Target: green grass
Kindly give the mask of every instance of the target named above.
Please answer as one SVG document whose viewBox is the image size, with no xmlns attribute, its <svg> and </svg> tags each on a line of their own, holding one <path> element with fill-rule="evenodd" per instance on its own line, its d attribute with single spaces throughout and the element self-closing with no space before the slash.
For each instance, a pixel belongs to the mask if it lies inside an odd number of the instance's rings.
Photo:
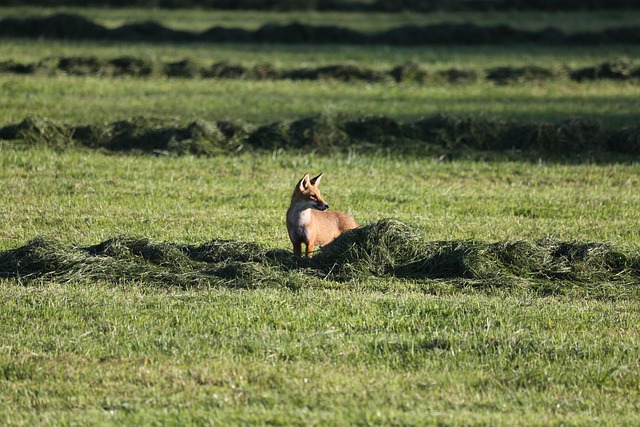
<svg viewBox="0 0 640 427">
<path fill-rule="evenodd" d="M 431 159 L 394 158 L 383 155 L 320 156 L 278 153 L 207 158 L 110 155 L 81 150 L 60 153 L 45 149 L 18 151 L 3 149 L 0 153 L 0 219 L 11 226 L 0 229 L 0 250 L 18 246 L 39 234 L 52 236 L 64 242 L 89 245 L 120 235 L 135 235 L 179 243 L 196 243 L 218 238 L 256 242 L 275 247 L 289 248 L 283 218 L 294 183 L 306 172 L 325 171 L 324 194 L 331 205 L 351 213 L 363 224 L 391 217 L 425 229 L 428 238 L 433 240 L 480 239 L 487 241 L 517 239 L 534 240 L 553 235 L 561 240 L 610 241 L 619 244 L 640 244 L 637 216 L 640 200 L 637 190 L 640 178 L 638 164 L 580 165 L 475 162 L 471 161 L 441 162 Z"/>
<path fill-rule="evenodd" d="M 433 46 L 425 47 L 387 46 L 314 45 L 313 47 L 292 45 L 230 44 L 163 44 L 40 40 L 36 41 L 30 40 L 14 39 L 0 45 L 0 58 L 5 61 L 10 59 L 20 62 L 30 62 L 53 56 L 96 56 L 109 59 L 114 57 L 128 55 L 158 61 L 170 62 L 189 58 L 207 64 L 220 61 L 236 62 L 249 66 L 262 63 L 269 63 L 281 68 L 286 68 L 350 63 L 376 69 L 386 70 L 412 60 L 420 62 L 437 69 L 449 68 L 478 69 L 500 66 L 517 66 L 530 65 L 578 68 L 619 59 L 639 58 L 640 47 L 635 45 L 577 46 L 539 46 L 533 45 L 515 46 Z"/>
<path fill-rule="evenodd" d="M 155 267 L 169 269 L 180 257 L 164 261 L 136 258 L 142 277 L 123 281 L 117 258 L 98 253 L 96 262 L 115 263 L 105 279 L 88 276 L 0 277 L 0 425 L 632 425 L 640 423 L 640 310 L 637 274 L 616 275 L 614 270 L 577 279 L 560 275 L 550 278 L 513 274 L 506 283 L 501 274 L 448 278 L 357 276 L 358 262 L 350 271 L 340 264 L 321 277 L 309 269 L 291 271 L 285 280 L 274 279 L 276 269 L 235 266 L 256 286 L 234 287 L 234 280 L 217 279 L 189 288 L 143 275 Z M 331 207 L 351 213 L 362 225 L 393 217 L 420 231 L 426 245 L 473 240 L 482 244 L 518 240 L 525 249 L 539 241 L 608 242 L 625 253 L 639 253 L 640 165 L 636 160 L 594 163 L 449 161 L 384 152 L 319 155 L 312 152 L 279 151 L 208 157 L 118 154 L 80 148 L 17 147 L 3 141 L 0 150 L 0 256 L 37 238 L 55 249 L 94 245 L 117 236 L 134 236 L 161 244 L 200 245 L 215 239 L 229 239 L 251 247 L 251 241 L 282 256 L 290 250 L 284 218 L 293 186 L 304 173 L 326 172 L 321 188 Z M 600 120 L 606 127 L 638 126 L 638 84 L 550 82 L 499 87 L 485 83 L 460 86 L 376 85 L 323 82 L 263 82 L 162 79 L 120 79 L 2 75 L 0 79 L 0 125 L 20 121 L 27 116 L 42 116 L 77 124 L 129 119 L 133 116 L 243 120 L 259 124 L 327 112 L 354 115 L 383 114 L 404 120 L 439 113 L 555 122 L 574 115 Z M 167 61 L 191 57 L 204 61 L 229 59 L 249 64 L 264 60 L 288 66 L 351 62 L 380 67 L 394 66 L 413 58 L 436 67 L 538 64 L 557 67 L 590 65 L 624 56 L 637 57 L 637 47 L 598 47 L 587 49 L 505 48 L 403 49 L 353 47 L 199 46 L 8 41 L 0 46 L 0 58 L 28 61 L 51 55 L 143 56 Z M 207 26 L 208 13 L 162 11 L 161 19 Z M 119 11 L 92 11 L 114 26 L 128 17 Z M 571 16 L 587 25 L 607 25 L 614 15 L 606 13 L 600 24 L 580 13 Z M 524 270 L 540 258 L 518 260 Z M 263 17 L 247 17 L 249 27 Z"/>
<path fill-rule="evenodd" d="M 557 122 L 572 117 L 598 120 L 607 126 L 616 127 L 638 124 L 638 103 L 640 88 L 637 84 L 612 82 L 580 83 L 561 80 L 540 85 L 522 84 L 498 87 L 486 82 L 469 85 L 368 84 L 364 83 L 347 84 L 328 81 L 309 82 L 297 81 L 217 81 L 194 79 L 122 79 L 96 78 L 20 76 L 2 75 L 0 79 L 0 103 L 10 107 L 0 110 L 0 124 L 16 123 L 28 116 L 37 116 L 79 124 L 101 123 L 136 116 L 198 118 L 209 120 L 241 120 L 256 124 L 311 116 L 321 113 L 360 115 L 379 114 L 403 120 L 411 120 L 440 113 L 477 117 L 498 117 L 528 122 L 550 121 Z"/>
<path fill-rule="evenodd" d="M 459 293 L 449 296 L 429 295 L 401 284 L 383 292 L 360 286 L 338 289 L 232 291 L 226 290 L 153 292 L 133 285 L 116 287 L 100 284 L 21 286 L 5 283 L 0 329 L 11 344 L 0 349 L 3 406 L 0 417 L 6 425 L 65 423 L 102 424 L 261 424 L 315 425 L 463 424 L 524 425 L 635 424 L 638 420 L 638 300 L 601 301 L 588 299 L 532 298 L 528 295 Z"/>
<path fill-rule="evenodd" d="M 60 285 L 55 279 L 1 279 L 0 334 L 8 343 L 0 347 L 0 419 L 5 425 L 100 424 L 345 424 L 368 425 L 411 424 L 633 424 L 638 422 L 638 283 L 619 284 L 542 280 L 539 286 L 559 289 L 544 298 L 527 279 L 504 288 L 500 281 L 370 278 L 340 282 L 299 277 L 295 286 L 267 280 L 259 289 L 237 289 L 225 284 L 182 289 L 165 282 L 121 281 L 115 269 L 109 282 L 78 278 Z M 638 164 L 579 165 L 457 161 L 453 162 L 369 154 L 318 156 L 285 152 L 210 158 L 113 155 L 87 150 L 56 151 L 38 147 L 18 151 L 5 147 L 0 152 L 0 222 L 0 250 L 16 248 L 39 234 L 69 244 L 90 245 L 118 235 L 144 236 L 163 242 L 199 244 L 217 237 L 289 250 L 283 218 L 292 186 L 304 171 L 325 171 L 324 194 L 333 207 L 352 213 L 363 225 L 389 216 L 423 228 L 427 240 L 479 239 L 532 241 L 549 236 L 564 240 L 609 241 L 627 248 L 640 245 L 636 214 L 640 205 Z"/>
</svg>

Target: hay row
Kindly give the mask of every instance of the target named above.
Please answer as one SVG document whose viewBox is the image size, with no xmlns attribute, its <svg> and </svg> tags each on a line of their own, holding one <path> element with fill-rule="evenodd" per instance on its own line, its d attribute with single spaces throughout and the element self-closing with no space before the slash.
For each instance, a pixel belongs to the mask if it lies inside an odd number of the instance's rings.
<svg viewBox="0 0 640 427">
<path fill-rule="evenodd" d="M 107 28 L 81 16 L 70 14 L 56 14 L 47 17 L 7 18 L 0 20 L 0 37 L 18 37 L 42 39 L 101 40 L 148 42 L 196 42 L 273 43 L 296 44 L 304 43 L 323 44 L 380 44 L 397 45 L 464 44 L 468 45 L 491 44 L 538 43 L 548 45 L 587 45 L 616 43 L 635 44 L 640 43 L 640 26 L 624 27 L 574 33 L 567 33 L 560 29 L 551 27 L 538 31 L 530 31 L 513 28 L 507 25 L 480 26 L 468 23 L 464 24 L 447 23 L 421 26 L 404 26 L 373 33 L 367 33 L 343 27 L 331 26 L 317 26 L 294 23 L 284 25 L 267 24 L 256 30 L 237 28 L 214 27 L 200 33 L 171 29 L 152 21 L 129 24 L 113 29 Z"/>
<path fill-rule="evenodd" d="M 400 154 L 433 155 L 455 157 L 480 152 L 491 152 L 522 156 L 569 158 L 609 153 L 634 158 L 640 154 L 640 127 L 610 130 L 593 121 L 575 119 L 557 123 L 521 124 L 499 119 L 478 119 L 439 115 L 404 124 L 389 117 L 375 116 L 353 119 L 327 115 L 321 115 L 293 121 L 278 122 L 262 126 L 254 126 L 239 122 L 220 121 L 212 122 L 199 120 L 187 123 L 176 120 L 137 118 L 100 125 L 70 125 L 44 119 L 32 118 L 0 128 L 0 143 L 7 146 L 24 146 L 43 145 L 61 149 L 78 146 L 115 151 L 127 151 L 182 155 L 187 154 L 210 156 L 252 150 L 311 149 L 319 153 L 325 153 L 355 149 L 365 152 L 385 150 Z"/>
<path fill-rule="evenodd" d="M 571 11 L 624 9 L 629 10 L 639 8 L 638 3 L 633 0 L 565 0 L 560 2 L 556 0 L 444 0 L 347 0 L 282 0 L 278 1 L 270 0 L 130 0 L 126 2 L 127 7 L 150 8 L 165 8 L 172 9 L 187 8 L 229 10 L 295 11 L 320 11 L 396 13 L 409 11 L 424 13 L 439 11 L 512 11 L 516 10 Z M 87 7 L 86 0 L 30 0 L 28 5 L 49 7 L 57 5 Z M 100 7 L 123 7 L 122 0 L 92 0 L 90 5 Z M 9 5 L 23 5 L 21 0 L 6 0 Z"/>
<path fill-rule="evenodd" d="M 601 63 L 595 66 L 576 69 L 542 67 L 531 65 L 518 67 L 506 66 L 489 68 L 479 72 L 475 70 L 453 68 L 435 71 L 429 70 L 422 64 L 412 61 L 385 71 L 347 64 L 338 64 L 326 66 L 289 69 L 276 69 L 272 64 L 264 63 L 250 67 L 228 62 L 217 62 L 207 67 L 189 59 L 167 63 L 155 63 L 149 60 L 127 56 L 105 59 L 92 56 L 86 57 L 51 57 L 28 63 L 20 63 L 12 60 L 0 61 L 0 73 L 54 75 L 59 73 L 76 76 L 135 77 L 147 77 L 152 75 L 169 77 L 268 80 L 327 80 L 377 82 L 407 82 L 424 83 L 429 82 L 470 83 L 482 78 L 500 85 L 522 82 L 542 81 L 554 78 L 569 78 L 577 82 L 604 79 L 626 81 L 640 78 L 640 66 L 634 66 L 630 61 L 622 60 Z"/>
<path fill-rule="evenodd" d="M 0 252 L 0 277 L 17 279 L 22 281 L 49 280 L 60 282 L 81 281 L 135 282 L 158 286 L 213 286 L 250 288 L 261 287 L 299 287 L 322 281 L 350 282 L 378 278 L 406 278 L 419 281 L 439 280 L 470 281 L 477 285 L 502 286 L 533 284 L 550 281 L 558 285 L 565 283 L 594 285 L 612 283 L 634 286 L 640 284 L 640 254 L 625 252 L 612 244 L 567 242 L 548 239 L 535 242 L 511 241 L 488 243 L 473 241 L 427 241 L 421 230 L 395 220 L 383 220 L 344 234 L 310 260 L 294 257 L 290 251 L 265 249 L 254 243 L 214 240 L 197 246 L 155 242 L 145 238 L 119 237 L 88 247 L 67 246 L 55 240 L 39 237 L 18 248 Z"/>
</svg>

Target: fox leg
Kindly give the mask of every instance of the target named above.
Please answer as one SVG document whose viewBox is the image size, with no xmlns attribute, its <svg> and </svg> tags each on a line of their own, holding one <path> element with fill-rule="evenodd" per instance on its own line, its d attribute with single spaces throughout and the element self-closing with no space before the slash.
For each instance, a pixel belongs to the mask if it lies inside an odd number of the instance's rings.
<svg viewBox="0 0 640 427">
<path fill-rule="evenodd" d="M 293 251 L 295 256 L 302 256 L 302 244 L 300 243 L 293 243 Z"/>
<path fill-rule="evenodd" d="M 313 254 L 314 248 L 314 243 L 312 242 L 308 242 L 306 245 L 306 256 L 309 258 L 311 258 Z"/>
</svg>

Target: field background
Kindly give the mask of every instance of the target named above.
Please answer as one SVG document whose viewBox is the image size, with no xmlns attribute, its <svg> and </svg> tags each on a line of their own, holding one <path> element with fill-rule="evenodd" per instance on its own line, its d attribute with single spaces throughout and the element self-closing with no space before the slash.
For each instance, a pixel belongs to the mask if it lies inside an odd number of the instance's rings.
<svg viewBox="0 0 640 427">
<path fill-rule="evenodd" d="M 343 425 L 630 425 L 640 423 L 640 304 L 638 253 L 640 246 L 640 167 L 637 156 L 615 157 L 592 155 L 530 158 L 523 161 L 401 155 L 390 149 L 362 152 L 355 149 L 319 154 L 311 150 L 261 150 L 214 156 L 148 154 L 0 140 L 0 402 L 0 422 L 6 425 L 218 425 L 222 424 Z M 283 218 L 293 186 L 304 173 L 325 172 L 322 188 L 330 206 L 350 213 L 365 226 L 390 217 L 415 227 L 427 241 L 609 242 L 629 259 L 630 273 L 617 277 L 604 265 L 585 280 L 521 275 L 510 281 L 457 277 L 405 279 L 368 275 L 347 281 L 306 275 L 303 267 L 281 282 L 251 276 L 240 287 L 235 279 L 212 286 L 188 286 L 154 281 L 153 276 L 122 280 L 115 269 L 107 279 L 49 274 L 20 275 L 2 266 L 36 237 L 59 248 L 90 246 L 122 235 L 180 244 L 201 244 L 216 239 L 257 243 L 262 249 L 290 250 Z M 358 117 L 378 114 L 405 121 L 441 113 L 476 118 L 557 123 L 570 118 L 589 119 L 611 129 L 637 128 L 640 117 L 639 79 L 577 82 L 562 78 L 500 86 L 483 80 L 464 84 L 217 79 L 0 74 L 0 127 L 17 123 L 30 116 L 77 125 L 99 124 L 136 117 L 189 120 L 231 120 L 258 125 L 325 114 Z M 555 46 L 368 46 L 233 44 L 184 44 L 4 38 L 0 46 L 0 60 L 26 62 L 64 56 L 94 56 L 105 59 L 126 55 L 160 61 L 236 62 L 248 66 L 266 62 L 282 68 L 345 64 L 387 69 L 413 60 L 433 69 L 537 65 L 562 69 L 622 60 L 638 65 L 639 45 Z M 152 19 L 175 29 L 201 30 L 217 25 L 255 29 L 268 22 L 330 23 L 370 31 L 410 24 L 468 21 L 484 25 L 507 24 L 527 30 L 555 26 L 569 32 L 635 25 L 640 17 L 637 11 L 381 14 L 298 12 L 287 13 L 94 9 L 0 8 L 0 18 L 65 12 L 82 15 L 109 27 Z"/>
</svg>

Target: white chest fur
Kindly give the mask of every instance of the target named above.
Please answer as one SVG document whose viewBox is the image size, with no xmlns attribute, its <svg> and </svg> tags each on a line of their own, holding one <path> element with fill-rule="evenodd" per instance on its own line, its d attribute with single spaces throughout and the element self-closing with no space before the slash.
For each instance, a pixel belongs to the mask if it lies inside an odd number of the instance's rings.
<svg viewBox="0 0 640 427">
<path fill-rule="evenodd" d="M 289 229 L 289 235 L 292 241 L 301 240 L 306 241 L 309 236 L 308 224 L 309 225 L 311 221 L 311 208 L 307 208 L 305 209 L 293 209 L 288 213 L 287 217 L 288 221 L 291 226 Z"/>
</svg>

